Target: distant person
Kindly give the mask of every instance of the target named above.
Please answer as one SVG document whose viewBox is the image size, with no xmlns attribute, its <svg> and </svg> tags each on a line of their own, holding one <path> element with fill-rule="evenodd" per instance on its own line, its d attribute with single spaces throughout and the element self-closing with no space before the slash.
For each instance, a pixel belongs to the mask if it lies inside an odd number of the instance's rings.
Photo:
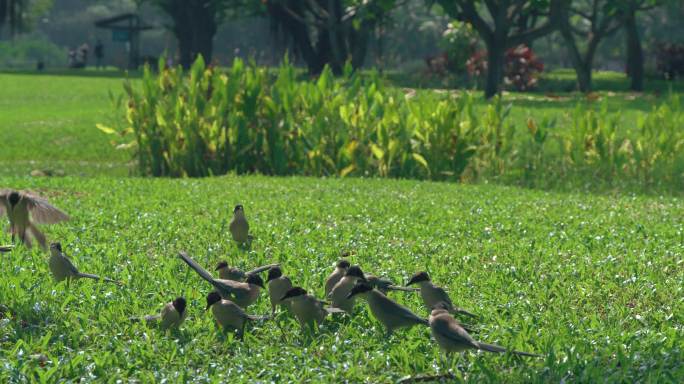
<svg viewBox="0 0 684 384">
<path fill-rule="evenodd" d="M 87 63 L 89 47 L 87 43 L 83 43 L 78 49 L 78 52 L 79 60 L 82 64 L 82 67 L 86 67 Z"/>
<path fill-rule="evenodd" d="M 99 38 L 96 42 L 94 49 L 94 53 L 96 60 L 96 67 L 97 69 L 104 68 L 103 64 L 104 52 L 104 47 L 100 39 L 99 41 Z"/>
</svg>

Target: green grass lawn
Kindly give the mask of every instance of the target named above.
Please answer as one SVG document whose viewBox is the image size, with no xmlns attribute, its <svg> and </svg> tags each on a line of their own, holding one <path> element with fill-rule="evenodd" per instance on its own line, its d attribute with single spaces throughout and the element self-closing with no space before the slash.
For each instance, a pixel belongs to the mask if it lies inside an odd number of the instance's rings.
<svg viewBox="0 0 684 384">
<path fill-rule="evenodd" d="M 124 281 L 123 288 L 90 281 L 54 285 L 48 270 L 48 253 L 21 247 L 1 256 L 0 304 L 8 309 L 0 317 L 0 382 L 54 382 L 63 379 L 94 381 L 247 382 L 392 382 L 409 375 L 455 372 L 461 379 L 477 382 L 684 382 L 684 202 L 681 198 L 550 192 L 491 185 L 472 185 L 394 180 L 290 178 L 250 176 L 197 179 L 140 179 L 127 176 L 129 155 L 115 150 L 94 123 L 110 121 L 112 110 L 108 92 L 121 93 L 121 79 L 110 76 L 29 75 L 0 73 L 0 187 L 35 189 L 73 217 L 66 224 L 43 227 L 51 240 L 60 242 L 80 269 Z M 243 343 L 214 329 L 211 313 L 203 311 L 209 287 L 176 256 L 180 249 L 185 249 L 207 268 L 223 259 L 245 269 L 266 263 L 280 262 L 286 275 L 321 298 L 324 280 L 343 251 L 352 251 L 351 260 L 370 272 L 404 283 L 417 270 L 429 270 L 435 282 L 446 287 L 457 304 L 480 315 L 478 339 L 544 355 L 543 360 L 471 352 L 444 362 L 426 327 L 398 331 L 390 339 L 362 303 L 353 318 L 335 317 L 315 336 L 302 334 L 294 321 L 285 316 L 249 327 Z M 513 117 L 522 127 L 527 115 L 562 114 L 582 97 L 563 93 L 560 100 L 540 94 L 504 96 L 514 104 Z M 180 294 L 189 300 L 189 317 L 179 332 L 167 333 L 127 319 L 152 313 Z M 227 229 L 233 205 L 243 203 L 256 240 L 249 252 L 233 245 Z M 622 113 L 628 130 L 634 116 L 660 100 L 651 96 L 633 98 L 626 93 L 603 94 L 610 110 Z M 416 294 L 395 293 L 391 296 L 423 316 L 428 316 Z M 63 170 L 68 177 L 36 178 L 27 176 L 34 169 Z M 265 314 L 271 310 L 265 291 L 250 313 Z M 10 242 L 9 234 L 1 232 L 0 245 Z"/>
<path fill-rule="evenodd" d="M 466 380 L 496 382 L 681 382 L 684 378 L 684 284 L 682 218 L 684 203 L 678 199 L 628 197 L 620 198 L 546 193 L 491 186 L 462 186 L 443 183 L 383 180 L 244 177 L 225 177 L 199 180 L 83 178 L 2 179 L 2 185 L 36 189 L 73 216 L 71 223 L 49 227 L 49 238 L 60 241 L 80 269 L 124 281 L 122 288 L 80 280 L 69 287 L 51 282 L 46 254 L 21 248 L 3 256 L 0 298 L 14 314 L 0 321 L 0 381 L 42 377 L 50 382 L 59 377 L 114 380 L 224 382 L 270 381 L 391 382 L 407 375 L 437 373 L 451 368 Z M 546 355 L 540 360 L 469 353 L 444 365 L 426 327 L 404 330 L 385 340 L 383 329 L 360 304 L 357 316 L 330 321 L 316 337 L 304 337 L 294 321 L 284 317 L 250 327 L 244 342 L 219 335 L 203 305 L 210 287 L 175 256 L 183 248 L 208 267 L 223 259 L 243 268 L 279 261 L 292 280 L 321 296 L 324 280 L 342 251 L 352 251 L 351 260 L 370 272 L 404 283 L 415 270 L 428 270 L 436 282 L 445 286 L 458 304 L 481 315 L 479 339 Z M 128 317 L 152 313 L 179 294 L 189 300 L 189 317 L 179 333 L 169 334 L 127 321 Z M 240 251 L 230 240 L 226 229 L 233 203 L 244 203 L 256 240 L 250 252 Z M 416 294 L 397 293 L 392 296 L 421 315 L 427 315 Z M 250 312 L 263 315 L 271 310 L 265 292 Z M 44 354 L 48 360 L 42 367 L 31 355 Z M 0 242 L 10 241 L 4 233 Z"/>
</svg>

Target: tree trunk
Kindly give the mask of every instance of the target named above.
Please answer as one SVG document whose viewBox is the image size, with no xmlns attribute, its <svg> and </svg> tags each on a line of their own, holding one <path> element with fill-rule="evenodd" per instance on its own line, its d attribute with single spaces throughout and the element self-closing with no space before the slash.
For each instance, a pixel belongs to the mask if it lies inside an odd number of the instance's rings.
<svg viewBox="0 0 684 384">
<path fill-rule="evenodd" d="M 190 67 L 198 55 L 202 55 L 205 63 L 210 63 L 212 59 L 213 47 L 213 39 L 217 28 L 215 19 L 211 9 L 207 5 L 206 1 L 200 0 L 177 0 L 173 3 L 165 10 L 172 17 L 174 25 L 173 31 L 178 41 L 179 57 L 180 64 L 186 69 Z"/>
<path fill-rule="evenodd" d="M 497 94 L 499 91 L 500 84 L 502 79 L 505 50 L 505 44 L 506 43 L 494 40 L 487 44 L 487 71 L 485 89 L 485 98 L 489 99 Z"/>
<path fill-rule="evenodd" d="M 579 65 L 575 67 L 576 74 L 577 78 L 577 81 L 580 92 L 586 93 L 591 91 L 592 85 L 592 72 L 591 65 L 587 65 L 586 63 L 579 63 Z"/>
<path fill-rule="evenodd" d="M 643 52 L 637 26 L 635 12 L 631 9 L 630 12 L 625 19 L 626 43 L 627 49 L 627 69 L 628 75 L 631 79 L 631 89 L 634 91 L 643 91 L 644 61 Z"/>
</svg>

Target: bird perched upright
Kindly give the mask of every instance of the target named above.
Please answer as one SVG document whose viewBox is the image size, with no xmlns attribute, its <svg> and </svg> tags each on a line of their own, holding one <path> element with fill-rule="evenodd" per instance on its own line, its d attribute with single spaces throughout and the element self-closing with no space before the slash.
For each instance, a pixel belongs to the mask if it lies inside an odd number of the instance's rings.
<svg viewBox="0 0 684 384">
<path fill-rule="evenodd" d="M 241 244 L 246 244 L 251 241 L 251 237 L 249 234 L 249 225 L 245 215 L 243 206 L 238 204 L 234 207 L 233 216 L 229 224 L 229 229 L 231 233 L 233 240 Z"/>
<path fill-rule="evenodd" d="M 377 320 L 381 322 L 387 331 L 387 336 L 390 336 L 395 329 L 409 327 L 416 325 L 429 325 L 427 320 L 416 315 L 409 309 L 392 300 L 376 289 L 372 288 L 367 282 L 359 281 L 352 289 L 348 296 L 350 298 L 358 295 L 366 300 L 372 313 Z"/>
<path fill-rule="evenodd" d="M 374 288 L 386 295 L 390 291 L 394 291 L 415 292 L 419 290 L 416 288 L 404 287 L 395 285 L 392 281 L 384 278 L 378 277 L 374 275 L 366 274 L 365 276 L 370 286 Z"/>
<path fill-rule="evenodd" d="M 216 322 L 225 330 L 232 329 L 236 330 L 239 338 L 242 338 L 244 334 L 244 329 L 248 321 L 254 321 L 267 319 L 269 317 L 263 316 L 259 316 L 249 315 L 239 306 L 235 303 L 229 300 L 223 299 L 219 293 L 215 291 L 213 291 L 207 295 L 207 305 L 206 310 L 211 309 Z"/>
<path fill-rule="evenodd" d="M 210 283 L 223 298 L 230 300 L 243 308 L 245 308 L 254 303 L 259 298 L 260 288 L 264 288 L 263 280 L 257 275 L 248 275 L 245 282 L 239 282 L 231 280 L 216 279 L 207 271 L 191 258 L 185 252 L 181 251 L 178 256 L 183 260 L 204 279 Z"/>
<path fill-rule="evenodd" d="M 361 269 L 357 264 L 353 266 L 349 267 L 344 276 L 333 288 L 330 293 L 329 297 L 331 300 L 331 307 L 339 308 L 350 314 L 353 312 L 355 302 L 355 298 L 352 296 L 348 296 L 352 289 L 358 281 L 367 281 Z"/>
<path fill-rule="evenodd" d="M 459 352 L 470 349 L 479 350 L 497 353 L 504 353 L 508 351 L 501 346 L 479 342 L 474 339 L 459 323 L 449 312 L 449 305 L 445 303 L 438 303 L 429 316 L 429 323 L 432 335 L 442 350 L 448 354 L 452 352 Z M 540 357 L 540 355 L 525 352 L 515 351 L 510 351 L 511 353 L 523 356 L 536 357 Z"/>
<path fill-rule="evenodd" d="M 114 280 L 107 278 L 102 278 L 96 275 L 79 272 L 70 259 L 64 254 L 60 243 L 58 242 L 50 244 L 51 256 L 49 260 L 49 267 L 56 282 L 60 282 L 66 279 L 67 280 L 83 278 L 88 278 L 97 280 L 101 280 L 119 285 L 121 284 Z"/>
<path fill-rule="evenodd" d="M 163 306 L 160 313 L 156 315 L 149 315 L 144 317 L 144 320 L 149 324 L 159 324 L 159 327 L 165 330 L 175 328 L 179 328 L 186 318 L 187 317 L 186 304 L 186 299 L 182 297 L 179 297 Z M 139 318 L 133 318 L 130 320 L 139 320 Z"/>
<path fill-rule="evenodd" d="M 261 266 L 247 272 L 245 272 L 235 267 L 230 267 L 226 261 L 222 261 L 217 264 L 216 271 L 218 271 L 220 279 L 238 281 L 242 282 L 246 279 L 247 275 L 254 274 L 258 274 L 265 271 L 274 266 L 279 266 L 279 264 L 272 264 Z"/>
<path fill-rule="evenodd" d="M 289 308 L 289 303 L 281 301 L 283 297 L 292 287 L 292 283 L 290 279 L 282 274 L 282 269 L 278 266 L 274 266 L 269 269 L 267 281 L 269 296 L 271 304 L 272 314 L 275 314 L 276 307 L 279 305 Z"/>
<path fill-rule="evenodd" d="M 441 303 L 447 306 L 447 310 L 451 313 L 456 314 L 462 314 L 473 317 L 477 317 L 477 315 L 463 309 L 454 306 L 446 291 L 442 288 L 432 283 L 429 276 L 426 272 L 422 271 L 413 275 L 407 284 L 407 286 L 414 284 L 419 284 L 420 290 L 420 294 L 425 306 L 431 311 L 437 304 Z"/>
<path fill-rule="evenodd" d="M 17 191 L 8 189 L 0 190 L 0 217 L 4 214 L 8 216 L 13 244 L 16 237 L 29 248 L 32 246 L 31 237 L 35 238 L 43 249 L 47 249 L 47 243 L 44 234 L 38 229 L 34 223 L 43 224 L 51 224 L 69 220 L 69 216 L 52 205 L 45 199 L 26 191 Z"/>
<path fill-rule="evenodd" d="M 325 284 L 325 297 L 328 297 L 333 288 L 342 278 L 345 274 L 350 265 L 349 261 L 342 259 L 337 262 L 335 270 L 327 277 Z"/>
<path fill-rule="evenodd" d="M 318 327 L 330 313 L 343 313 L 343 310 L 336 308 L 326 308 L 324 302 L 311 295 L 309 295 L 305 289 L 296 286 L 288 290 L 281 300 L 290 303 L 290 308 L 303 329 L 307 325 L 313 329 Z"/>
</svg>

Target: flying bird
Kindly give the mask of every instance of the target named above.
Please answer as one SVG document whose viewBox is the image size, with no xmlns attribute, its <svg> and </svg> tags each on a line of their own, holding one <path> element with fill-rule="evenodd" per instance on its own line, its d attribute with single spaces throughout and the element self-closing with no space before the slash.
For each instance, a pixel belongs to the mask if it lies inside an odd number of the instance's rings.
<svg viewBox="0 0 684 384">
<path fill-rule="evenodd" d="M 52 224 L 64 221 L 69 220 L 69 216 L 49 203 L 47 200 L 27 191 L 19 191 L 8 189 L 0 190 L 0 216 L 7 215 L 10 223 L 10 231 L 13 244 L 17 238 L 28 247 L 32 247 L 32 237 L 36 240 L 43 249 L 47 249 L 47 241 L 45 236 L 34 223 L 41 224 Z"/>
</svg>

